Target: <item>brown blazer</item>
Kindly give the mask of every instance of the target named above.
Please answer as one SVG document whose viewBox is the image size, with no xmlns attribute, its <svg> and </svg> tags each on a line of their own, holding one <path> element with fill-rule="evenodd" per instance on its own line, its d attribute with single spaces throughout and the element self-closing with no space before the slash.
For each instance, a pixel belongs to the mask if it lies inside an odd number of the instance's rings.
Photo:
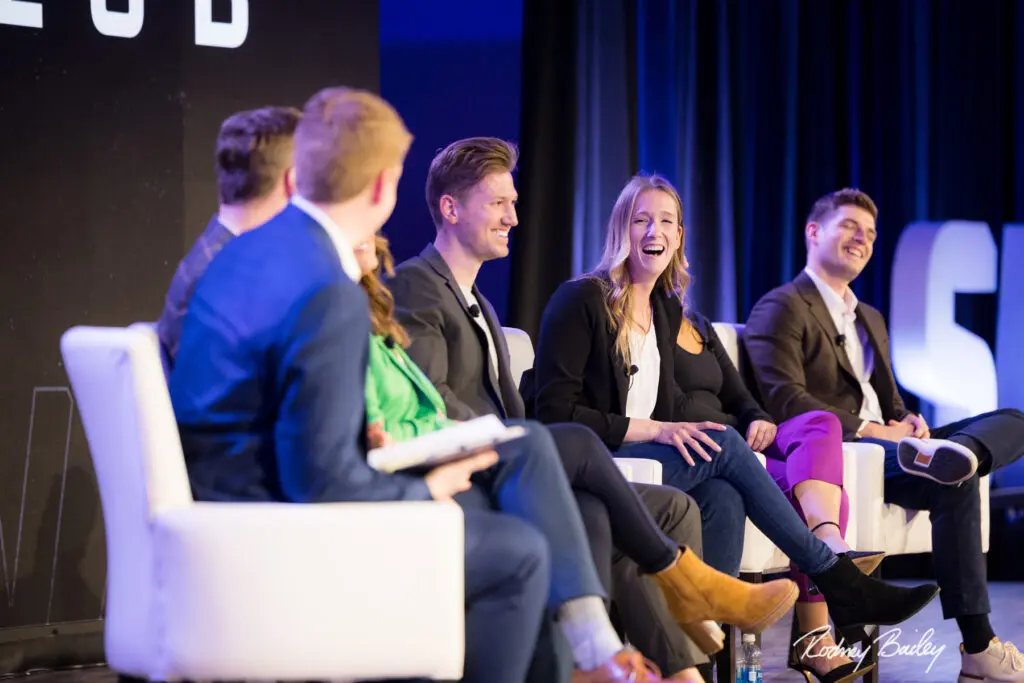
<svg viewBox="0 0 1024 683">
<path fill-rule="evenodd" d="M 823 299 L 810 277 L 802 271 L 794 281 L 773 290 L 760 299 L 752 311 L 743 332 L 743 344 L 749 360 L 748 366 L 760 395 L 761 403 L 778 423 L 814 410 L 826 410 L 837 415 L 843 426 L 845 440 L 853 439 L 862 422 L 859 416 L 863 395 L 845 349 L 836 342 L 839 333 Z M 891 369 L 888 334 L 883 316 L 878 310 L 860 302 L 856 310 L 857 320 L 864 325 L 874 351 L 874 368 L 870 381 L 878 395 L 884 420 L 900 420 L 908 414 Z"/>
</svg>

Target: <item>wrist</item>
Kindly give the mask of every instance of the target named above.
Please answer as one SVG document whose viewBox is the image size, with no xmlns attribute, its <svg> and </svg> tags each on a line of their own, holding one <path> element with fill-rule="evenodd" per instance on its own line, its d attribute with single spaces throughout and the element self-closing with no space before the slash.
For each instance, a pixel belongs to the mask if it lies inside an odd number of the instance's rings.
<svg viewBox="0 0 1024 683">
<path fill-rule="evenodd" d="M 868 421 L 863 421 L 855 434 L 860 438 L 872 438 L 875 434 L 875 423 Z"/>
</svg>

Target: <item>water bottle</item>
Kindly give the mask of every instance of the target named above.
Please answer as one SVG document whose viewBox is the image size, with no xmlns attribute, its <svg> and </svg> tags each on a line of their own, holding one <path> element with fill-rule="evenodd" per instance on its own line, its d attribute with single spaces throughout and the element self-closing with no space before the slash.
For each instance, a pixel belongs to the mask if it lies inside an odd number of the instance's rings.
<svg viewBox="0 0 1024 683">
<path fill-rule="evenodd" d="M 755 634 L 743 634 L 741 648 L 737 654 L 736 667 L 736 683 L 762 683 L 763 678 L 761 650 L 756 643 Z"/>
</svg>

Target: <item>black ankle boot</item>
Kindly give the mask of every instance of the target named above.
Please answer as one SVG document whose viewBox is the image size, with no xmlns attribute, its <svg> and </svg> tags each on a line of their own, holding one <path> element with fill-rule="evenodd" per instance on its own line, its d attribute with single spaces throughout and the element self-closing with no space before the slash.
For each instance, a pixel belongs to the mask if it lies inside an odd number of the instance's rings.
<svg viewBox="0 0 1024 683">
<path fill-rule="evenodd" d="M 850 558 L 840 554 L 837 562 L 823 573 L 810 577 L 824 596 L 837 631 L 864 625 L 894 625 L 902 622 L 914 615 L 938 595 L 940 589 L 932 584 L 910 587 L 895 586 L 866 575 L 860 571 Z"/>
</svg>

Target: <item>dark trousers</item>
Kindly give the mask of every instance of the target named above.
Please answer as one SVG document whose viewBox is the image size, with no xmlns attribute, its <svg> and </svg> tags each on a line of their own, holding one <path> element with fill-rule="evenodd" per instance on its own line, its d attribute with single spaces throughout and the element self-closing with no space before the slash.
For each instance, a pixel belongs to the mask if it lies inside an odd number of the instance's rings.
<svg viewBox="0 0 1024 683">
<path fill-rule="evenodd" d="M 1024 414 L 1012 408 L 983 414 L 930 430 L 931 437 L 961 442 L 975 450 L 979 460 L 978 474 L 958 486 L 946 486 L 922 477 L 907 474 L 898 466 L 897 443 L 866 438 L 862 442 L 881 444 L 886 450 L 884 501 L 909 509 L 929 511 L 932 526 L 933 560 L 944 617 L 948 618 L 976 614 L 986 614 L 991 611 L 986 580 L 986 570 L 981 541 L 981 502 L 979 492 L 979 477 L 1017 461 L 1024 453 Z"/>
<path fill-rule="evenodd" d="M 508 422 L 526 427 L 527 436 L 498 446 L 499 463 L 488 470 L 474 475 L 472 488 L 454 497 L 468 515 L 489 515 L 526 527 L 530 533 L 520 532 L 524 538 L 508 537 L 504 532 L 490 534 L 479 554 L 484 559 L 475 567 L 467 566 L 467 597 L 473 580 L 480 581 L 489 573 L 503 574 L 508 569 L 497 564 L 511 562 L 507 553 L 496 553 L 492 562 L 482 552 L 509 545 L 519 553 L 524 551 L 527 535 L 540 545 L 531 549 L 545 560 L 540 572 L 546 574 L 545 593 L 547 609 L 532 613 L 532 626 L 510 626 L 511 615 L 532 610 L 533 602 L 515 600 L 515 594 L 489 611 L 483 610 L 484 618 L 470 620 L 472 609 L 467 609 L 467 648 L 465 681 L 504 681 L 522 683 L 529 669 L 531 682 L 567 681 L 572 665 L 551 621 L 554 611 L 568 600 L 586 596 L 607 597 L 593 562 L 584 526 L 554 442 L 548 429 L 537 422 Z M 469 555 L 469 530 L 467 525 L 467 559 Z M 471 576 L 473 569 L 479 569 L 479 575 Z"/>
<path fill-rule="evenodd" d="M 690 497 L 670 487 L 629 484 L 622 475 L 609 451 L 592 430 L 577 424 L 557 424 L 549 426 L 582 516 L 598 573 L 612 600 L 613 620 L 628 640 L 657 665 L 665 676 L 707 661 L 706 657 L 685 635 L 670 614 L 660 589 L 646 574 L 659 572 L 673 562 L 680 547 L 686 546 L 700 556 L 702 548 L 700 510 Z"/>
<path fill-rule="evenodd" d="M 837 558 L 830 548 L 811 533 L 742 437 L 735 429 L 729 427 L 724 431 L 706 431 L 707 435 L 721 447 L 721 453 L 712 453 L 710 463 L 693 453 L 694 466 L 689 465 L 675 447 L 654 443 L 627 444 L 617 451 L 618 456 L 653 459 L 662 463 L 664 483 L 686 492 L 714 479 L 724 480 L 740 494 L 746 514 L 757 527 L 807 574 L 815 575 L 831 567 Z M 743 529 L 741 525 L 728 536 L 713 538 L 705 526 L 704 533 L 705 561 L 720 571 L 734 574 L 738 573 L 739 556 L 733 566 L 724 567 L 712 565 L 710 548 L 720 542 L 742 551 Z M 703 509 L 705 503 L 694 496 Z M 708 501 L 713 507 L 716 501 Z"/>
<path fill-rule="evenodd" d="M 650 512 L 621 473 L 611 454 L 594 432 L 583 425 L 566 423 L 548 426 L 558 450 L 558 454 L 573 489 L 590 493 L 602 502 L 607 509 L 612 539 L 616 547 L 635 562 L 643 573 L 656 573 L 668 567 L 674 561 L 679 549 L 652 517 Z"/>
<path fill-rule="evenodd" d="M 707 656 L 685 635 L 669 612 L 663 593 L 650 577 L 640 575 L 638 565 L 620 550 L 615 550 L 612 564 L 614 613 L 628 639 L 649 659 L 656 663 L 666 678 L 682 670 L 708 662 Z M 701 515 L 697 505 L 689 496 L 669 487 L 636 484 L 634 488 L 665 533 L 679 546 L 686 546 L 698 556 L 702 555 Z"/>
<path fill-rule="evenodd" d="M 462 683 L 523 683 L 535 651 L 548 597 L 550 577 L 548 546 L 542 535 L 528 523 L 508 515 L 477 507 L 475 500 L 469 507 L 463 506 L 465 530 L 465 590 L 466 594 L 465 661 Z M 389 683 L 429 683 L 427 679 L 392 679 Z M 569 678 L 537 678 L 535 683 L 561 683 Z"/>
<path fill-rule="evenodd" d="M 522 683 L 533 656 L 550 590 L 549 548 L 543 536 L 528 523 L 506 514 L 464 506 L 466 573 L 466 650 L 463 683 Z"/>
</svg>

